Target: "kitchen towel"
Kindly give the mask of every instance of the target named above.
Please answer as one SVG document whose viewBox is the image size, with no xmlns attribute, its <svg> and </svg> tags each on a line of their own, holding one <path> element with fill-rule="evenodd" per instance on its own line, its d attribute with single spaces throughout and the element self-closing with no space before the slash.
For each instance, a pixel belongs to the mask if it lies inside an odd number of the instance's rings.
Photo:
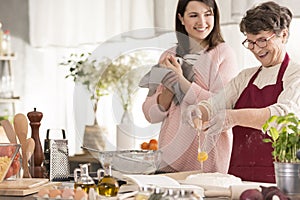
<svg viewBox="0 0 300 200">
<path fill-rule="evenodd" d="M 151 68 L 151 69 L 141 80 L 139 84 L 140 87 L 145 88 L 149 88 L 148 96 L 152 96 L 155 92 L 159 84 L 161 84 L 163 79 L 167 76 L 167 74 L 171 73 L 172 71 L 171 69 L 160 67 L 158 63 Z M 178 61 L 181 65 L 183 72 L 184 77 L 191 82 L 194 80 L 194 75 L 195 75 L 193 67 L 194 66 L 190 63 L 181 58 L 177 58 Z M 176 105 L 181 103 L 181 102 L 185 95 L 183 91 L 182 91 L 178 82 L 177 82 L 172 86 L 175 94 L 173 100 Z"/>
</svg>

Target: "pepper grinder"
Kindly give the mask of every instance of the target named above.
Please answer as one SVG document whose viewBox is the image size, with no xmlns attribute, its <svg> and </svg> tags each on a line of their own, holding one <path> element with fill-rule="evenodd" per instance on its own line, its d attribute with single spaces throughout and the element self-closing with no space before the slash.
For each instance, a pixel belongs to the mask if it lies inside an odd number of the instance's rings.
<svg viewBox="0 0 300 200">
<path fill-rule="evenodd" d="M 42 165 L 44 159 L 44 155 L 41 144 L 40 140 L 39 133 L 40 122 L 43 116 L 44 115 L 40 112 L 36 111 L 36 108 L 34 108 L 34 111 L 28 113 L 27 115 L 30 122 L 31 129 L 32 131 L 31 138 L 33 138 L 35 142 L 35 147 L 33 155 L 33 162 L 31 168 L 31 173 L 32 177 L 37 178 L 44 178 L 44 168 L 40 165 Z"/>
</svg>

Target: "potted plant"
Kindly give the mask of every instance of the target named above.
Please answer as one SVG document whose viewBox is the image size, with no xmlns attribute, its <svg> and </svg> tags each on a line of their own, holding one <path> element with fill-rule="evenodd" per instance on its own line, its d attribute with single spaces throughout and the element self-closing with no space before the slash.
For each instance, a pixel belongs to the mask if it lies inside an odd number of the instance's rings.
<svg viewBox="0 0 300 200">
<path fill-rule="evenodd" d="M 290 113 L 284 116 L 271 116 L 262 127 L 263 131 L 269 134 L 271 138 L 264 139 L 264 142 L 271 142 L 274 149 L 272 153 L 274 160 L 275 173 L 277 186 L 284 192 L 289 195 L 300 195 L 300 161 L 297 157 L 297 153 L 300 148 L 300 122 L 297 116 L 293 113 Z"/>
<path fill-rule="evenodd" d="M 107 67 L 111 62 L 111 60 L 107 58 L 102 60 L 101 62 L 96 62 L 96 60 L 89 60 L 90 53 L 84 53 L 78 54 L 72 53 L 66 60 L 60 63 L 60 65 L 64 66 L 69 68 L 69 74 L 65 78 L 72 78 L 75 83 L 79 83 L 85 86 L 88 91 L 89 91 L 91 100 L 92 100 L 94 113 L 96 113 L 99 100 L 102 96 L 108 95 L 110 86 L 114 84 L 116 80 L 111 78 L 110 74 L 111 74 L 113 70 Z M 95 124 L 97 123 L 95 117 Z M 99 80 L 101 76 L 101 81 Z"/>
<path fill-rule="evenodd" d="M 99 126 L 96 117 L 98 107 L 98 103 L 101 97 L 109 94 L 110 87 L 113 85 L 115 80 L 110 78 L 112 77 L 108 75 L 111 74 L 112 69 L 107 67 L 111 62 L 111 60 L 107 58 L 102 60 L 101 62 L 96 62 L 96 60 L 90 60 L 89 57 L 92 53 L 85 53 L 77 54 L 73 53 L 60 64 L 61 66 L 68 67 L 68 73 L 65 78 L 72 78 L 75 83 L 83 84 L 90 94 L 90 98 L 93 105 L 94 119 L 94 123 L 91 125 L 85 125 L 85 129 L 83 135 L 83 145 L 91 148 L 103 150 L 105 149 L 105 142 L 103 136 L 107 129 L 103 126 Z"/>
<path fill-rule="evenodd" d="M 85 85 L 91 95 L 91 99 L 93 102 L 94 113 L 97 111 L 97 105 L 99 101 L 100 97 L 107 95 L 110 93 L 115 92 L 119 96 L 124 112 L 130 111 L 132 104 L 134 91 L 135 92 L 138 87 L 138 83 L 140 79 L 143 74 L 145 69 L 141 68 L 139 71 L 139 67 L 145 65 L 145 62 L 152 62 L 147 58 L 147 54 L 144 52 L 133 52 L 133 53 L 121 55 L 113 60 L 106 58 L 98 62 L 95 60 L 89 60 L 90 53 L 75 54 L 71 54 L 65 61 L 60 63 L 60 65 L 65 66 L 69 68 L 69 73 L 65 78 L 73 78 L 73 81 Z"/>
<path fill-rule="evenodd" d="M 131 122 L 131 109 L 135 92 L 138 87 L 138 83 L 141 77 L 144 73 L 145 68 L 140 67 L 151 62 L 146 53 L 141 51 L 121 55 L 115 59 L 112 60 L 108 58 L 103 59 L 99 61 L 89 59 L 90 53 L 72 54 L 63 62 L 59 64 L 69 68 L 69 73 L 65 78 L 73 78 L 74 82 L 84 85 L 90 93 L 95 115 L 94 126 L 86 126 L 85 136 L 88 128 L 92 133 L 91 141 L 92 143 L 95 139 L 94 135 L 96 131 L 93 127 L 97 127 L 96 115 L 99 99 L 104 96 L 114 92 L 119 98 L 124 112 L 123 113 L 120 124 L 126 124 L 126 127 L 122 126 L 121 130 L 125 130 Z M 122 138 L 123 143 L 127 141 Z"/>
<path fill-rule="evenodd" d="M 145 73 L 150 69 L 143 67 L 153 61 L 146 56 L 148 56 L 145 52 L 141 51 L 137 51 L 119 56 L 117 59 L 113 60 L 109 67 L 115 69 L 116 73 L 112 78 L 116 79 L 115 83 L 112 87 L 114 92 L 118 98 L 117 98 L 122 106 L 123 112 L 120 122 L 116 126 L 116 139 L 117 149 L 121 150 L 124 149 L 135 149 L 135 134 L 133 118 L 132 109 L 133 103 L 137 90 L 139 89 L 138 84 L 140 80 Z"/>
</svg>

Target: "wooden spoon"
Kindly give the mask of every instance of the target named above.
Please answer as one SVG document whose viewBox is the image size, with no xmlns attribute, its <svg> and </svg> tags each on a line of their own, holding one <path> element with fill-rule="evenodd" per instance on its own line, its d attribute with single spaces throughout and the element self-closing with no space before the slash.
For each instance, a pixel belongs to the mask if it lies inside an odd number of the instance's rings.
<svg viewBox="0 0 300 200">
<path fill-rule="evenodd" d="M 34 151 L 35 147 L 35 142 L 33 138 L 27 138 L 26 143 L 26 149 L 27 161 L 29 161 Z"/>
<path fill-rule="evenodd" d="M 7 137 L 11 144 L 12 143 L 17 143 L 16 133 L 15 132 L 12 125 L 9 121 L 10 120 L 4 120 L 0 121 L 0 122 L 4 129 Z"/>
<path fill-rule="evenodd" d="M 28 166 L 26 150 L 26 143 L 28 128 L 28 122 L 26 116 L 23 114 L 19 113 L 14 116 L 14 127 L 16 135 L 17 135 L 21 145 L 22 153 L 22 167 L 24 171 L 23 172 L 23 177 L 26 178 L 31 178 L 31 175 L 30 175 Z"/>
</svg>

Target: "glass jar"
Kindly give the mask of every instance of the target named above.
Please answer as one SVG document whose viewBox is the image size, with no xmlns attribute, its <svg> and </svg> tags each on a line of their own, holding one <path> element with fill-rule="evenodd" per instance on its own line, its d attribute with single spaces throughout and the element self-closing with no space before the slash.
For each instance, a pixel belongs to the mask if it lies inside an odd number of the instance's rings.
<svg viewBox="0 0 300 200">
<path fill-rule="evenodd" d="M 181 189 L 183 190 L 180 190 L 176 196 L 176 199 L 179 200 L 202 200 L 202 198 L 200 197 L 196 197 L 194 194 L 193 190 Z"/>
</svg>

